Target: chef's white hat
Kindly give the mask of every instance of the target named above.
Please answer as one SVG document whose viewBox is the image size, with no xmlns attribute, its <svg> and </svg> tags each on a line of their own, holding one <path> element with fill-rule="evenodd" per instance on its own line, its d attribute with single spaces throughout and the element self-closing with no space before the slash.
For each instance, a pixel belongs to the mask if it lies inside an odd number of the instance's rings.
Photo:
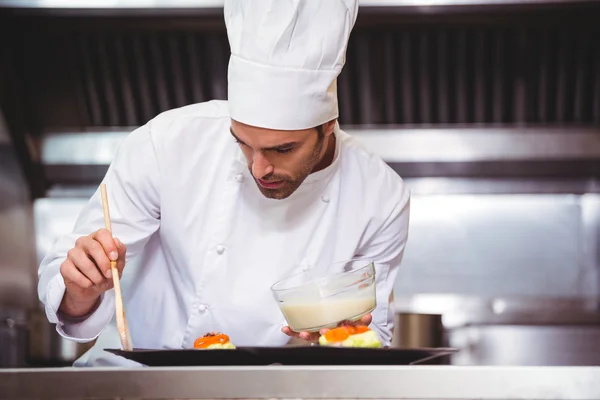
<svg viewBox="0 0 600 400">
<path fill-rule="evenodd" d="M 338 117 L 337 79 L 345 62 L 347 43 L 358 12 L 358 0 L 226 0 L 224 4 L 224 14 L 231 51 L 228 74 L 228 99 L 231 118 L 249 125 L 272 129 L 293 130 L 312 128 Z"/>
</svg>

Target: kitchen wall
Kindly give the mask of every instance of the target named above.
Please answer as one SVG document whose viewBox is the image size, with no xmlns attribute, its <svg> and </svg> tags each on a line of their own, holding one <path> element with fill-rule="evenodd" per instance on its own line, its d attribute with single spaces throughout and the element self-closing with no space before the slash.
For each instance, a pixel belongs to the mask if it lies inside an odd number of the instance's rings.
<svg viewBox="0 0 600 400">
<path fill-rule="evenodd" d="M 580 195 L 554 194 L 468 195 L 416 195 L 412 201 L 410 237 L 403 264 L 395 288 L 397 297 L 428 293 L 453 293 L 470 296 L 500 297 L 527 296 L 575 297 L 593 297 L 599 295 L 600 267 L 595 249 L 598 242 L 597 230 L 600 196 L 593 194 Z"/>
</svg>

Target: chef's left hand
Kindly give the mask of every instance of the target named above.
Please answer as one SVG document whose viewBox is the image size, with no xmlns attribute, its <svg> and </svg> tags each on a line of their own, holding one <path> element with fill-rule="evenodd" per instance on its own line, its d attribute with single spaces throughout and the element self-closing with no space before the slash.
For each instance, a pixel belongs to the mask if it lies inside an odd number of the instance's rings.
<svg viewBox="0 0 600 400">
<path fill-rule="evenodd" d="M 306 332 L 296 332 L 292 330 L 289 326 L 282 327 L 282 332 L 291 337 L 303 339 L 313 343 L 317 343 L 320 336 L 326 333 L 330 329 L 323 329 L 319 332 L 312 332 L 314 333 Z M 372 314 L 367 314 L 358 321 L 353 322 L 345 321 L 339 324 L 339 326 L 345 326 L 349 325 L 358 326 L 369 326 L 372 321 Z"/>
</svg>

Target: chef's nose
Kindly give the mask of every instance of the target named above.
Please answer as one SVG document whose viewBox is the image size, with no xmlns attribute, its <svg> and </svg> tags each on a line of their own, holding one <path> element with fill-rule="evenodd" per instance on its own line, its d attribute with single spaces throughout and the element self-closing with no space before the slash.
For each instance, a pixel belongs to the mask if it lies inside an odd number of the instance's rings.
<svg viewBox="0 0 600 400">
<path fill-rule="evenodd" d="M 260 179 L 269 174 L 273 172 L 273 167 L 267 158 L 260 152 L 255 152 L 253 156 L 252 172 L 254 177 L 257 179 Z"/>
</svg>

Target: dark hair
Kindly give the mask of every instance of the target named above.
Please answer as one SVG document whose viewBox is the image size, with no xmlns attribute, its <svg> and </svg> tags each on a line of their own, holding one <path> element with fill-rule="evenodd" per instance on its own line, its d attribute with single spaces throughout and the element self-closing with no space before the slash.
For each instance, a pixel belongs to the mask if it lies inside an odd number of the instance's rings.
<svg viewBox="0 0 600 400">
<path fill-rule="evenodd" d="M 320 140 L 324 138 L 324 133 L 323 124 L 320 125 L 315 127 L 314 129 L 316 129 L 318 134 L 318 139 Z"/>
</svg>

